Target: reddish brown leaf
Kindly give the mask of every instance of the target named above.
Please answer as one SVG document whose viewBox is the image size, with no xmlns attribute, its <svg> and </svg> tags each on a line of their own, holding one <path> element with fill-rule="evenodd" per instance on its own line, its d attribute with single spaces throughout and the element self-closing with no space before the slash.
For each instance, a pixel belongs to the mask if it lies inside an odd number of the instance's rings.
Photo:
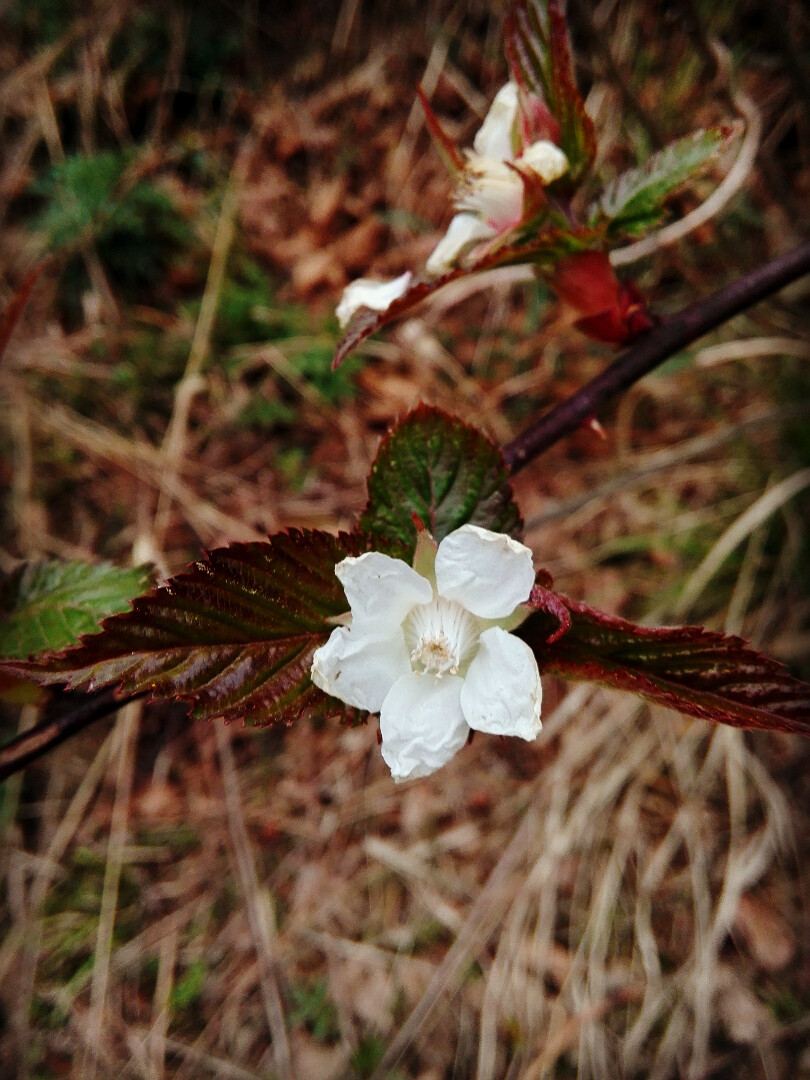
<svg viewBox="0 0 810 1080">
<path fill-rule="evenodd" d="M 634 283 L 620 283 L 604 251 L 591 250 L 571 255 L 558 262 L 552 273 L 545 275 L 546 282 L 559 298 L 571 306 L 580 316 L 575 325 L 584 333 L 594 339 L 619 346 L 627 343 L 654 324 Z"/>
<path fill-rule="evenodd" d="M 743 639 L 708 631 L 700 627 L 648 628 L 606 614 L 560 596 L 571 615 L 571 628 L 555 641 L 548 642 L 558 625 L 557 617 L 543 610 L 530 617 L 517 631 L 535 651 L 541 670 L 571 679 L 595 681 L 614 688 L 629 691 L 692 716 L 738 727 L 777 730 L 810 735 L 810 685 L 791 676 L 784 666 L 749 647 Z"/>
<path fill-rule="evenodd" d="M 63 683 L 92 689 L 113 683 L 127 693 L 150 692 L 155 699 L 190 701 L 195 718 L 220 716 L 258 725 L 289 723 L 304 712 L 353 718 L 354 712 L 321 692 L 309 681 L 313 651 L 326 641 L 333 627 L 329 620 L 347 610 L 346 598 L 333 570 L 344 557 L 364 552 L 367 540 L 358 534 L 333 536 L 324 532 L 288 530 L 263 543 L 236 544 L 211 551 L 207 557 L 160 588 L 133 601 L 132 611 L 104 620 L 102 633 L 84 637 L 82 644 L 55 657 L 5 665 L 10 672 L 30 675 L 43 684 Z"/>
</svg>

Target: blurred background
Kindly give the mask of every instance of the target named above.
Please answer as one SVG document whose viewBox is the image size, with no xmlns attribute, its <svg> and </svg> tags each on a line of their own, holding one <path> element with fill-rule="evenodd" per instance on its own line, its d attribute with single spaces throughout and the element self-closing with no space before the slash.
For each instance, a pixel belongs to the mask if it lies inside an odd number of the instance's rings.
<svg viewBox="0 0 810 1080">
<path fill-rule="evenodd" d="M 482 736 L 431 779 L 395 788 L 378 754 L 375 725 L 247 731 L 188 722 L 181 707 L 131 705 L 0 787 L 0 1077 L 393 1078 L 810 1077 L 809 794 L 807 746 L 795 737 L 720 730 L 600 689 L 547 682 L 543 736 L 532 746 Z M 0 571 L 28 558 L 154 562 L 163 576 L 228 540 L 257 540 L 288 525 L 348 529 L 365 502 L 365 477 L 382 432 L 420 399 L 450 409 L 503 443 L 605 366 L 613 353 L 581 336 L 550 294 L 519 271 L 447 289 L 332 373 L 336 303 L 350 279 L 420 268 L 449 220 L 451 184 L 431 146 L 415 95 L 420 82 L 449 133 L 468 146 L 505 74 L 499 2 L 318 0 L 306 4 L 7 1 L 0 9 L 0 303 L 44 254 L 53 256 L 0 363 Z M 806 278 L 671 359 L 602 416 L 606 439 L 583 429 L 515 478 L 528 542 L 561 591 L 615 614 L 656 622 L 692 621 L 740 634 L 810 679 L 808 496 L 810 386 Z M 660 314 L 677 310 L 807 237 L 810 188 L 810 20 L 800 0 L 570 1 L 579 85 L 600 136 L 598 171 L 607 179 L 696 127 L 735 123 L 745 133 L 728 156 L 670 205 L 673 222 L 696 210 L 726 176 L 730 199 L 682 238 L 624 266 Z M 33 709 L 0 708 L 4 741 L 35 720 Z M 767 494 L 793 476 L 792 496 Z"/>
</svg>

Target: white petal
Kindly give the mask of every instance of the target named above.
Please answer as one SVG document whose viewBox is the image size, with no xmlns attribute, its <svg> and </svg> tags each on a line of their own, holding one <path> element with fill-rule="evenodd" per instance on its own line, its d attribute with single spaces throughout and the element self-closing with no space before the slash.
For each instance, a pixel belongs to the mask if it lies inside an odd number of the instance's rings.
<svg viewBox="0 0 810 1080">
<path fill-rule="evenodd" d="M 479 157 L 468 153 L 468 167 L 465 176 L 466 182 L 462 196 L 457 202 L 458 209 L 478 214 L 494 230 L 499 233 L 511 228 L 523 218 L 524 185 L 520 175 L 500 160 Z"/>
<path fill-rule="evenodd" d="M 516 162 L 519 166 L 526 165 L 540 176 L 544 183 L 548 184 L 559 178 L 567 171 L 569 164 L 567 157 L 559 147 L 547 140 L 540 140 L 526 148 Z"/>
<path fill-rule="evenodd" d="M 474 214 L 460 213 L 453 217 L 447 231 L 426 262 L 427 273 L 438 275 L 449 271 L 455 264 L 459 256 L 476 243 L 494 236 L 496 231 Z"/>
<path fill-rule="evenodd" d="M 460 704 L 470 728 L 493 734 L 518 736 L 527 740 L 533 740 L 542 728 L 540 718 L 542 691 L 536 658 L 527 644 L 498 627 L 491 627 L 481 634 L 478 652 L 469 667 L 460 696 Z"/>
<path fill-rule="evenodd" d="M 345 327 L 359 308 L 366 307 L 381 312 L 385 310 L 408 290 L 412 276 L 409 270 L 399 277 L 390 281 L 383 282 L 362 278 L 351 282 L 344 291 L 336 310 L 336 315 L 341 328 Z"/>
<path fill-rule="evenodd" d="M 534 583 L 535 575 L 531 550 L 507 535 L 490 531 L 471 524 L 466 524 L 442 540 L 438 548 L 435 566 L 437 589 L 440 596 L 455 600 L 480 618 L 497 619 L 511 615 L 517 606 L 528 599 Z"/>
<path fill-rule="evenodd" d="M 381 623 L 391 629 L 399 627 L 414 605 L 429 603 L 433 597 L 432 584 L 405 562 L 373 550 L 358 557 L 348 557 L 336 566 L 335 573 L 343 585 L 353 618 L 353 624 Z"/>
<path fill-rule="evenodd" d="M 503 161 L 512 159 L 514 155 L 513 136 L 518 109 L 518 92 L 516 83 L 508 82 L 498 92 L 481 127 L 475 137 L 473 145 L 476 152 L 483 157 L 497 158 Z"/>
<path fill-rule="evenodd" d="M 350 705 L 373 712 L 378 712 L 392 687 L 401 676 L 411 670 L 408 652 L 401 630 L 397 626 L 392 636 L 364 633 L 353 627 L 340 627 L 333 632 L 327 642 L 314 653 L 311 674 L 312 680 L 320 689 Z"/>
<path fill-rule="evenodd" d="M 438 676 L 407 674 L 396 682 L 383 703 L 380 724 L 383 757 L 396 781 L 426 776 L 442 767 L 464 746 L 469 734 L 469 728 L 464 718 L 459 702 L 463 679 L 457 676 Z"/>
</svg>

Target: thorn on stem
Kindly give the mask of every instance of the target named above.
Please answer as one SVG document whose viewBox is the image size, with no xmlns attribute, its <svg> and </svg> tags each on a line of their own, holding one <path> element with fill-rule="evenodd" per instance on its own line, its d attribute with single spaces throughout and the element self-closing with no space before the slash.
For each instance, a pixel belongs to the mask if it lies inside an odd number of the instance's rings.
<svg viewBox="0 0 810 1080">
<path fill-rule="evenodd" d="M 582 427 L 589 430 L 598 437 L 601 441 L 607 441 L 607 435 L 603 427 L 600 422 L 596 417 L 593 416 L 583 421 Z"/>
</svg>

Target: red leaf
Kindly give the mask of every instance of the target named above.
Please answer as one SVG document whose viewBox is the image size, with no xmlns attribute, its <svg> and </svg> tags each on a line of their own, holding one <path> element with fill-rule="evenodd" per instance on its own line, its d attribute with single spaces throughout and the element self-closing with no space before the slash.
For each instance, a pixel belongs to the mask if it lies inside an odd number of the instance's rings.
<svg viewBox="0 0 810 1080">
<path fill-rule="evenodd" d="M 562 259 L 555 268 L 548 284 L 559 298 L 567 303 L 584 317 L 595 316 L 616 306 L 619 294 L 619 282 L 606 254 L 601 251 L 586 251 Z"/>
<path fill-rule="evenodd" d="M 654 325 L 653 319 L 648 313 L 640 293 L 633 283 L 620 283 L 605 252 L 592 250 L 571 255 L 558 262 L 552 273 L 546 276 L 547 283 L 557 296 L 576 310 L 581 316 L 575 324 L 582 332 L 594 339 L 619 346 L 627 343 Z"/>
<path fill-rule="evenodd" d="M 689 715 L 737 727 L 777 730 L 810 735 L 810 685 L 791 676 L 784 666 L 749 647 L 743 639 L 708 631 L 700 627 L 648 628 L 606 614 L 556 594 L 571 614 L 571 628 L 555 641 L 548 641 L 559 617 L 543 611 L 531 616 L 517 631 L 533 648 L 541 670 L 571 679 L 595 681 L 614 688 L 629 691 Z"/>
<path fill-rule="evenodd" d="M 317 689 L 309 680 L 313 651 L 326 641 L 333 627 L 328 620 L 347 611 L 348 605 L 333 568 L 343 558 L 366 551 L 366 539 L 358 534 L 333 536 L 324 532 L 288 530 L 263 543 L 236 544 L 217 549 L 160 588 L 133 601 L 132 611 L 104 620 L 102 633 L 83 638 L 82 644 L 50 659 L 5 665 L 8 671 L 31 676 L 43 684 L 63 683 L 92 689 L 113 683 L 127 693 L 149 692 L 157 700 L 181 699 L 191 703 L 194 717 L 240 719 L 252 724 L 289 723 L 304 712 L 353 718 L 356 714 Z"/>
</svg>

